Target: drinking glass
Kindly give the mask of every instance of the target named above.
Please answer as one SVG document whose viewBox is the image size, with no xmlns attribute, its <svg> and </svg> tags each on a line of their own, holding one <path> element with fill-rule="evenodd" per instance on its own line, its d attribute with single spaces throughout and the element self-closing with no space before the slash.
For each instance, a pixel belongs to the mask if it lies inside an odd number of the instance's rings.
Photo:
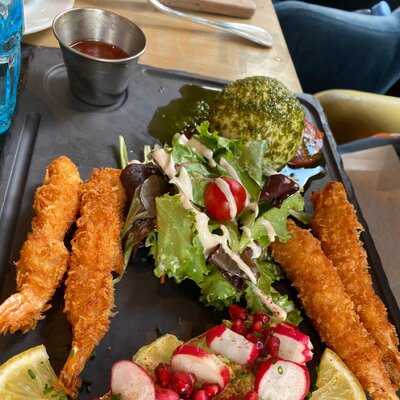
<svg viewBox="0 0 400 400">
<path fill-rule="evenodd" d="M 23 32 L 23 0 L 0 0 L 0 134 L 5 133 L 10 126 L 15 107 L 20 73 L 21 61 L 21 40 Z"/>
</svg>

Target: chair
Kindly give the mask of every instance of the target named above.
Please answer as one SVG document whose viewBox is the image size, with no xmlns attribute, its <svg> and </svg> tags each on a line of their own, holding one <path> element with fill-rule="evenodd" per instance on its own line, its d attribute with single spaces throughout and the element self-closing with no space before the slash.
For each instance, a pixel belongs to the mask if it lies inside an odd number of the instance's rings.
<svg viewBox="0 0 400 400">
<path fill-rule="evenodd" d="M 346 152 L 388 144 L 393 144 L 398 152 L 400 151 L 400 98 L 350 90 L 328 90 L 316 94 L 317 99 L 319 100 L 326 114 L 330 126 L 341 151 Z"/>
<path fill-rule="evenodd" d="M 298 1 L 283 1 L 274 5 L 301 83 L 305 92 L 313 93 L 329 89 L 341 88 L 358 90 L 379 93 L 385 93 L 400 77 L 400 9 L 388 16 L 374 16 L 340 10 Z"/>
</svg>

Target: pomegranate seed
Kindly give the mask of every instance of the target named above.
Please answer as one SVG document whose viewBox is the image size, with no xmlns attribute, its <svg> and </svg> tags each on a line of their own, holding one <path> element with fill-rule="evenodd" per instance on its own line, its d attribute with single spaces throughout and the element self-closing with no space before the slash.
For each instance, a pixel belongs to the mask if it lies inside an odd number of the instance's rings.
<svg viewBox="0 0 400 400">
<path fill-rule="evenodd" d="M 263 323 L 260 321 L 254 321 L 251 326 L 250 331 L 254 333 L 255 332 L 261 332 L 263 329 Z"/>
<path fill-rule="evenodd" d="M 258 340 L 254 343 L 256 344 L 256 348 L 258 349 L 260 353 L 264 350 L 265 345 L 263 341 L 262 340 Z"/>
<path fill-rule="evenodd" d="M 274 336 L 269 336 L 265 344 L 265 347 L 267 354 L 274 358 L 278 357 L 280 345 L 280 341 L 278 337 Z"/>
<path fill-rule="evenodd" d="M 171 379 L 171 388 L 178 393 L 179 396 L 184 398 L 188 398 L 192 394 L 194 381 L 192 374 L 189 374 L 185 372 L 179 371 L 175 372 L 172 372 Z"/>
<path fill-rule="evenodd" d="M 164 363 L 160 363 L 155 369 L 155 373 L 156 381 L 161 387 L 168 387 L 170 382 L 171 376 L 171 369 L 169 365 Z"/>
<path fill-rule="evenodd" d="M 253 322 L 256 321 L 261 321 L 263 325 L 269 322 L 270 318 L 267 314 L 259 312 L 253 315 Z"/>
<path fill-rule="evenodd" d="M 179 400 L 179 395 L 174 391 L 170 389 L 156 387 L 155 392 L 155 399 L 158 400 Z"/>
<path fill-rule="evenodd" d="M 247 318 L 247 313 L 246 309 L 235 304 L 231 305 L 230 305 L 228 310 L 231 320 L 239 319 L 244 320 L 248 319 Z"/>
<path fill-rule="evenodd" d="M 256 335 L 252 333 L 249 333 L 245 335 L 246 339 L 252 342 L 252 343 L 256 343 L 259 339 Z"/>
<path fill-rule="evenodd" d="M 205 390 L 203 389 L 202 389 L 195 392 L 192 398 L 194 400 L 208 400 L 209 398 Z"/>
<path fill-rule="evenodd" d="M 235 319 L 232 321 L 232 325 L 231 329 L 236 332 L 242 335 L 245 335 L 246 333 L 246 328 L 243 320 L 239 319 Z"/>
<path fill-rule="evenodd" d="M 245 396 L 244 399 L 245 400 L 258 400 L 258 396 L 257 392 L 253 391 L 248 392 Z"/>
<path fill-rule="evenodd" d="M 271 334 L 271 329 L 269 328 L 265 328 L 262 333 L 265 338 L 268 338 Z"/>
<path fill-rule="evenodd" d="M 219 394 L 221 389 L 219 385 L 217 384 L 204 384 L 202 388 L 206 393 L 209 398 L 212 398 Z"/>
</svg>

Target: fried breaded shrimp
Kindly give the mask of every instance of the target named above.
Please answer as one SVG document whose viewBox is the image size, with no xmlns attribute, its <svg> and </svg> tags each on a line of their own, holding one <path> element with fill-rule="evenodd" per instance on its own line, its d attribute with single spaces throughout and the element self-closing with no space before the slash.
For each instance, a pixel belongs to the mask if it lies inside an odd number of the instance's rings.
<svg viewBox="0 0 400 400">
<path fill-rule="evenodd" d="M 365 327 L 374 339 L 382 352 L 385 365 L 392 379 L 396 384 L 400 386 L 400 355 L 398 349 L 399 341 L 394 326 L 389 323 L 386 308 L 373 289 L 371 276 L 368 271 L 368 265 L 366 253 L 359 238 L 362 229 L 354 209 L 347 199 L 346 193 L 342 184 L 338 182 L 333 182 L 328 184 L 322 192 L 313 194 L 312 199 L 315 210 L 312 225 L 313 231 L 320 240 L 324 252 L 333 263 L 337 270 L 347 292 L 354 303 L 361 320 Z"/>
<path fill-rule="evenodd" d="M 75 220 L 79 207 L 79 194 L 81 182 L 80 176 L 77 168 L 68 157 L 62 156 L 52 161 L 47 169 L 43 184 L 35 193 L 33 208 L 35 216 L 32 221 L 32 229 L 22 247 L 19 260 L 16 264 L 17 272 L 17 292 L 4 301 L 0 308 L 0 333 L 21 331 L 25 332 L 35 327 L 38 321 L 43 318 L 43 313 L 50 308 L 49 302 L 60 283 L 67 268 L 69 253 L 63 244 L 64 237 L 71 225 Z"/>
<path fill-rule="evenodd" d="M 120 235 L 123 219 L 123 209 L 125 202 L 125 194 L 119 178 L 121 170 L 111 169 L 96 169 L 92 175 L 89 181 L 84 184 L 82 190 L 80 216 L 77 222 L 77 230 L 72 241 L 72 253 L 70 259 L 70 266 L 66 283 L 65 302 L 65 311 L 72 328 L 72 350 L 60 374 L 60 383 L 71 397 L 75 397 L 80 384 L 79 376 L 84 368 L 94 349 L 108 331 L 114 302 L 114 293 L 112 271 L 118 267 L 123 260 L 120 242 Z M 119 257 L 115 255 L 118 248 Z"/>
<path fill-rule="evenodd" d="M 359 319 L 354 306 L 335 268 L 332 263 L 323 252 L 319 241 L 309 232 L 296 226 L 293 222 L 289 222 L 289 230 L 292 236 L 286 243 L 272 243 L 272 254 L 276 261 L 280 264 L 299 292 L 300 298 L 307 314 L 312 320 L 323 341 L 339 355 L 358 378 L 362 386 L 374 400 L 393 400 L 398 399 L 382 362 L 379 350 Z"/>
</svg>

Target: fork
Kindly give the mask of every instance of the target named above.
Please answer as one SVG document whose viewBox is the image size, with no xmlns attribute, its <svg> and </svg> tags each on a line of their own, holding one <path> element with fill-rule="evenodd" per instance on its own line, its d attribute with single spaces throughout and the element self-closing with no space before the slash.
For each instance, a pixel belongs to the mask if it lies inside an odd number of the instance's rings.
<svg viewBox="0 0 400 400">
<path fill-rule="evenodd" d="M 157 0 L 148 0 L 156 9 L 168 15 L 188 20 L 194 23 L 204 25 L 212 28 L 218 30 L 242 37 L 250 41 L 258 44 L 262 46 L 270 48 L 273 42 L 271 34 L 264 29 L 253 25 L 246 24 L 211 20 L 175 10 L 166 6 Z"/>
</svg>

